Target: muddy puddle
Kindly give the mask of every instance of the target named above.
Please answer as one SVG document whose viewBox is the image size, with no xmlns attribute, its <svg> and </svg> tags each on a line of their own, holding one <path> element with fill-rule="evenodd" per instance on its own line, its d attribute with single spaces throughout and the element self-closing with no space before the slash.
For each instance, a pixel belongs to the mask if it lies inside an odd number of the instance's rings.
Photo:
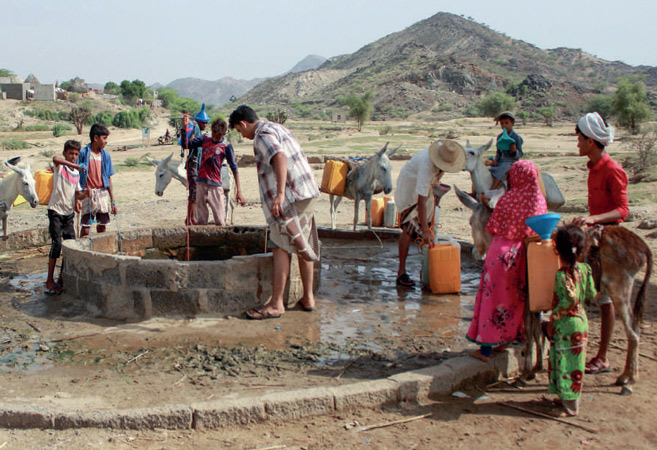
<svg viewBox="0 0 657 450">
<path fill-rule="evenodd" d="M 3 305 L 11 304 L 11 314 L 3 314 L 0 335 L 0 373 L 34 374 L 54 368 L 74 379 L 105 380 L 117 374 L 123 380 L 130 376 L 142 389 L 163 376 L 172 386 L 184 379 L 182 383 L 193 389 L 239 390 L 244 378 L 258 380 L 283 379 L 287 376 L 300 377 L 294 383 L 299 386 L 330 382 L 376 378 L 431 365 L 461 353 L 466 345 L 465 337 L 482 267 L 462 253 L 462 293 L 452 295 L 435 295 L 418 287 L 412 289 L 398 288 L 395 284 L 398 251 L 396 241 L 348 241 L 340 239 L 323 239 L 322 280 L 317 295 L 317 308 L 311 313 L 294 308 L 277 320 L 249 321 L 235 317 L 158 318 L 136 323 L 120 323 L 89 318 L 75 301 L 66 295 L 47 296 L 44 291 L 46 257 L 40 256 L 23 259 L 2 267 L 0 297 Z M 419 285 L 422 257 L 412 246 L 406 270 Z M 180 395 L 176 389 L 172 396 Z"/>
</svg>

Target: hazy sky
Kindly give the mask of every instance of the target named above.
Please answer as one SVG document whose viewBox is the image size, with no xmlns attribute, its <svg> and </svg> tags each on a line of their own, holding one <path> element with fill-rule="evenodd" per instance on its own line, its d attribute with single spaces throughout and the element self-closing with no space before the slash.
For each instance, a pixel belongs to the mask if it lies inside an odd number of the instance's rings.
<svg viewBox="0 0 657 450">
<path fill-rule="evenodd" d="M 462 2 L 435 0 L 207 0 L 0 0 L 0 68 L 7 68 L 24 78 L 32 71 L 44 84 L 79 76 L 89 82 L 100 83 L 138 78 L 149 84 L 156 82 L 167 83 L 181 77 L 192 77 L 213 80 L 227 76 L 242 79 L 271 76 L 283 73 L 310 53 L 328 57 L 354 52 L 365 45 L 442 11 L 468 16 L 516 39 L 521 39 L 542 48 L 568 47 L 580 49 L 607 60 L 619 60 L 632 65 L 657 65 L 657 0 L 596 1 L 582 0 L 520 1 L 466 0 Z"/>
</svg>

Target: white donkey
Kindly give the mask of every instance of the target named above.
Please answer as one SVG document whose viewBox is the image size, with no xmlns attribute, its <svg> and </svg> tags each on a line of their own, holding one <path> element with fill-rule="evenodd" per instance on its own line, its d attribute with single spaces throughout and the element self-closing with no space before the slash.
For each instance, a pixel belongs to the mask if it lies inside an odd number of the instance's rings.
<svg viewBox="0 0 657 450">
<path fill-rule="evenodd" d="M 359 163 L 352 167 L 351 164 L 347 174 L 347 178 L 344 197 L 355 201 L 353 227 L 356 231 L 359 209 L 359 204 L 361 200 L 365 201 L 366 207 L 366 213 L 368 229 L 371 229 L 371 203 L 372 195 L 383 191 L 385 194 L 389 194 L 393 189 L 392 180 L 392 166 L 389 159 L 400 147 L 387 151 L 388 142 L 386 145 L 374 155 Z M 335 212 L 343 197 L 330 194 L 330 204 L 331 228 L 335 229 Z"/>
<path fill-rule="evenodd" d="M 473 211 L 470 220 L 474 245 L 473 256 L 477 259 L 484 257 L 492 238 L 485 230 L 486 224 L 491 214 L 491 210 L 472 197 L 455 186 L 455 191 L 462 204 Z M 478 148 L 473 148 L 468 140 L 465 147 L 466 158 L 465 170 L 470 172 L 474 189 L 478 195 L 491 189 L 493 177 L 489 169 L 483 162 L 482 154 L 492 146 L 492 138 L 488 143 Z M 546 201 L 549 210 L 556 210 L 564 204 L 565 200 L 551 174 L 541 172 L 541 179 L 546 190 Z M 502 184 L 502 188 L 497 190 L 496 194 L 490 198 L 489 205 L 492 209 L 504 193 L 505 189 Z"/>
<path fill-rule="evenodd" d="M 159 161 L 147 156 L 148 161 L 156 166 L 155 176 L 156 180 L 155 193 L 158 196 L 163 196 L 164 191 L 173 179 L 179 180 L 183 186 L 187 187 L 186 171 L 182 162 L 172 161 L 173 152 L 163 160 Z M 234 189 L 232 189 L 234 182 L 232 172 L 228 166 L 224 164 L 221 171 L 222 187 L 223 187 L 226 200 L 226 217 L 228 217 L 228 209 L 230 206 L 230 223 L 233 224 L 235 202 L 236 204 Z"/>
<path fill-rule="evenodd" d="M 8 235 L 8 228 L 7 224 L 9 212 L 12 207 L 14 202 L 19 195 L 23 196 L 30 204 L 34 208 L 39 205 L 39 199 L 35 187 L 35 181 L 30 171 L 30 166 L 27 162 L 25 168 L 18 167 L 9 162 L 5 162 L 5 166 L 14 171 L 0 180 L 0 220 L 2 220 L 3 232 L 3 237 L 6 239 Z M 11 161 L 17 161 L 16 158 Z"/>
</svg>

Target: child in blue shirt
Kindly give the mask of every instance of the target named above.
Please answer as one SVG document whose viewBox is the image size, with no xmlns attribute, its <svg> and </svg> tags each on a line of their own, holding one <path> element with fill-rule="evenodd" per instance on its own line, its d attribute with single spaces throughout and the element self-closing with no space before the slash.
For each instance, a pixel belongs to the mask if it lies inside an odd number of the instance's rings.
<svg viewBox="0 0 657 450">
<path fill-rule="evenodd" d="M 503 131 L 497 137 L 497 149 L 495 157 L 491 165 L 490 170 L 494 180 L 490 190 L 496 190 L 505 180 L 506 175 L 513 163 L 521 159 L 523 152 L 522 150 L 523 140 L 513 129 L 515 118 L 511 112 L 506 111 L 499 114 L 495 119 L 499 124 Z"/>
</svg>

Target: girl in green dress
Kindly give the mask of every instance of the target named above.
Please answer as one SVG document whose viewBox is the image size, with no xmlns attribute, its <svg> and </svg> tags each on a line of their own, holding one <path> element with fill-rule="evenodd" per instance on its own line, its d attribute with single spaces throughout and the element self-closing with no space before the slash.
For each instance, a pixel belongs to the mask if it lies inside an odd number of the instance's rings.
<svg viewBox="0 0 657 450">
<path fill-rule="evenodd" d="M 560 417 L 573 416 L 578 415 L 586 357 L 586 348 L 588 333 L 588 324 L 583 302 L 592 300 L 596 294 L 591 268 L 588 264 L 576 262 L 584 245 L 585 235 L 581 228 L 575 225 L 570 224 L 558 228 L 554 239 L 555 247 L 561 259 L 562 266 L 557 273 L 555 280 L 553 304 L 548 329 L 551 345 L 549 356 L 549 384 L 548 393 L 558 395 L 560 400 L 554 400 L 558 407 L 553 414 Z"/>
</svg>

